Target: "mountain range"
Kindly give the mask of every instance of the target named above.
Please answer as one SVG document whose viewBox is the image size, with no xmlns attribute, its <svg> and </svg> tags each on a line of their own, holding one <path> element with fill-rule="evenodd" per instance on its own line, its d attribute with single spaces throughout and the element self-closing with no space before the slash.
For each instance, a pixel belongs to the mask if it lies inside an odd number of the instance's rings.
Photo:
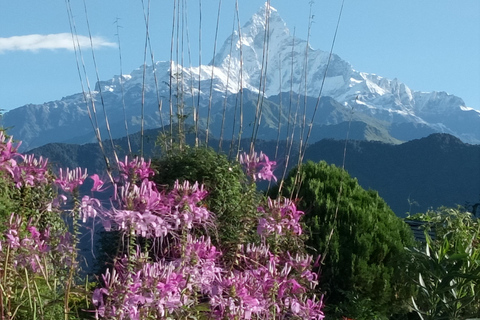
<svg viewBox="0 0 480 320">
<path fill-rule="evenodd" d="M 323 160 L 340 167 L 344 165 L 351 176 L 357 179 L 363 188 L 376 190 L 398 216 L 404 217 L 408 212 L 412 213 L 425 212 L 429 209 L 443 206 L 454 207 L 458 205 L 463 206 L 480 202 L 480 145 L 465 144 L 458 138 L 448 134 L 432 134 L 425 138 L 417 139 L 397 145 L 374 141 L 343 140 L 324 139 L 308 146 L 304 159 L 315 161 Z M 28 151 L 38 156 L 47 157 L 54 167 L 80 167 L 88 169 L 89 174 L 105 172 L 106 166 L 102 153 L 97 143 L 81 145 L 58 143 L 53 143 Z M 256 150 L 265 152 L 269 157 L 278 161 L 274 173 L 280 180 L 285 164 L 289 169 L 296 165 L 298 160 L 298 144 L 293 144 L 290 160 L 286 164 L 287 145 L 285 141 L 279 142 L 277 150 L 277 142 L 258 140 L 255 146 Z M 151 129 L 144 132 L 144 155 L 148 158 L 161 156 L 160 150 L 154 146 L 162 129 Z M 113 140 L 120 158 L 129 152 L 127 138 Z M 129 138 L 134 154 L 140 149 L 140 134 L 136 133 Z M 230 154 L 230 141 L 223 141 L 221 153 Z M 113 163 L 111 144 L 105 143 L 106 153 Z M 242 139 L 240 149 L 248 150 L 250 139 Z M 211 138 L 208 145 L 218 150 L 219 141 Z M 189 133 L 187 140 L 191 145 L 196 137 Z M 86 184 L 87 190 L 92 186 Z"/>
<path fill-rule="evenodd" d="M 395 144 L 423 137 L 436 132 L 452 134 L 467 143 L 480 144 L 480 111 L 467 107 L 461 98 L 442 92 L 416 92 L 400 81 L 358 71 L 337 55 L 311 48 L 308 42 L 292 35 L 275 8 L 263 6 L 241 29 L 236 31 L 228 38 L 209 64 L 195 67 L 186 67 L 174 62 L 158 62 L 145 68 L 141 67 L 126 75 L 115 76 L 110 80 L 98 82 L 94 91 L 74 94 L 58 100 L 36 105 L 30 104 L 11 110 L 3 115 L 2 124 L 15 138 L 23 141 L 22 151 L 53 142 L 74 143 L 95 142 L 94 128 L 98 128 L 102 137 L 106 137 L 107 117 L 112 136 L 116 138 L 126 135 L 126 122 L 129 132 L 139 131 L 143 122 L 145 129 L 160 127 L 176 121 L 179 116 L 190 124 L 198 116 L 198 125 L 214 136 L 235 139 L 252 135 L 258 122 L 256 114 L 262 114 L 256 138 L 263 139 L 285 138 L 294 134 L 297 139 L 312 129 L 308 143 L 314 143 L 324 138 L 345 138 L 348 131 L 353 139 L 385 142 Z"/>
</svg>

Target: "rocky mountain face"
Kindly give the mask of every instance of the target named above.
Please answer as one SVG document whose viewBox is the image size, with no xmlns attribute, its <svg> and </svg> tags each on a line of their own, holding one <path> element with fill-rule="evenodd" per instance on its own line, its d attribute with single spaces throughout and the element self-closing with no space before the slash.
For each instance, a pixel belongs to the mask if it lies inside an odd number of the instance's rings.
<svg viewBox="0 0 480 320">
<path fill-rule="evenodd" d="M 261 110 L 261 122 L 257 138 L 277 139 L 279 122 L 281 137 L 288 137 L 294 131 L 297 138 L 306 134 L 310 125 L 312 129 L 310 144 L 324 137 L 347 136 L 341 130 L 349 127 L 345 123 L 354 123 L 356 138 L 396 143 L 422 137 L 435 132 L 449 133 L 468 143 L 480 144 L 480 111 L 467 107 L 461 98 L 442 92 L 418 92 L 396 79 L 392 80 L 354 70 L 350 64 L 334 54 L 311 48 L 306 41 L 293 36 L 275 8 L 262 7 L 243 27 L 228 38 L 209 65 L 187 68 L 172 62 L 158 62 L 145 70 L 145 83 L 143 66 L 128 75 L 116 76 L 109 80 L 97 83 L 94 91 L 70 96 L 40 105 L 28 105 L 6 112 L 1 123 L 15 138 L 23 141 L 23 151 L 51 142 L 85 143 L 95 141 L 93 127 L 97 127 L 103 138 L 107 137 L 105 114 L 108 119 L 113 137 L 126 136 L 125 119 L 131 133 L 140 130 L 143 110 L 144 128 L 161 127 L 182 118 L 191 123 L 198 111 L 200 128 L 208 129 L 213 136 L 223 135 L 227 138 L 252 135 L 257 110 Z"/>
</svg>

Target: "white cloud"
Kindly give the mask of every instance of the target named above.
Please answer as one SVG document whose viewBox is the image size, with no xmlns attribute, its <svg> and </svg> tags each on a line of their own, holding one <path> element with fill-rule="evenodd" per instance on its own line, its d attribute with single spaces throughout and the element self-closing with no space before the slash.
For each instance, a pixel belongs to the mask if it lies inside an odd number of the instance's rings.
<svg viewBox="0 0 480 320">
<path fill-rule="evenodd" d="M 74 49 L 72 37 L 71 33 L 61 33 L 57 34 L 46 34 L 48 35 L 35 34 L 19 36 L 14 36 L 7 38 L 0 38 L 0 54 L 9 51 L 36 51 L 44 49 L 48 49 L 52 50 L 57 49 L 63 49 L 72 50 Z M 92 37 L 94 48 L 105 47 L 115 47 L 116 44 L 109 42 L 101 37 Z M 78 41 L 81 48 L 89 47 L 91 46 L 89 37 L 78 35 Z"/>
</svg>

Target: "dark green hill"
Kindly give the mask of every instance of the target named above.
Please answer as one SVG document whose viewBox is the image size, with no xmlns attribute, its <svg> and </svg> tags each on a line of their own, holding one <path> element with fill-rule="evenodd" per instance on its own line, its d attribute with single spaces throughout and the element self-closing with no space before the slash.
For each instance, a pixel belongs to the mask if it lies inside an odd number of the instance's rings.
<svg viewBox="0 0 480 320">
<path fill-rule="evenodd" d="M 455 137 L 447 134 L 433 134 L 425 138 L 414 140 L 398 145 L 391 145 L 377 142 L 357 141 L 350 141 L 347 145 L 345 168 L 352 176 L 357 178 L 362 187 L 377 190 L 382 198 L 388 203 L 397 215 L 403 216 L 408 212 L 424 212 L 430 207 L 464 205 L 468 202 L 472 203 L 480 201 L 480 145 L 465 144 Z M 345 143 L 340 141 L 324 140 L 311 145 L 307 150 L 305 158 L 315 161 L 322 160 L 342 166 Z"/>
</svg>

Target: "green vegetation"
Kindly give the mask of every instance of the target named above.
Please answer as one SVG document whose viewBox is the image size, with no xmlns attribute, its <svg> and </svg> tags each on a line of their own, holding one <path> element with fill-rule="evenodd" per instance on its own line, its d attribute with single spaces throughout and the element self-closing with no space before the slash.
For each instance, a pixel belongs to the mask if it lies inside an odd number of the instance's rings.
<svg viewBox="0 0 480 320">
<path fill-rule="evenodd" d="M 367 191 L 361 188 L 356 179 L 352 179 L 344 170 L 324 162 L 315 163 L 309 162 L 301 166 L 301 187 L 297 187 L 294 180 L 298 170 L 292 170 L 286 180 L 282 194 L 286 196 L 292 195 L 296 198 L 299 209 L 305 211 L 304 221 L 308 238 L 306 242 L 307 249 L 316 255 L 321 255 L 320 287 L 325 296 L 327 314 L 338 317 L 345 316 L 356 319 L 383 319 L 395 312 L 404 311 L 412 293 L 412 287 L 405 286 L 407 274 L 403 264 L 406 258 L 405 247 L 413 246 L 413 238 L 411 232 L 405 223 L 395 215 L 375 191 Z"/>
<path fill-rule="evenodd" d="M 76 258 L 75 242 L 73 242 L 74 234 L 68 232 L 68 225 L 74 220 L 68 213 L 51 206 L 53 201 L 58 195 L 52 185 L 42 184 L 16 186 L 11 177 L 5 172 L 0 172 L 0 315 L 2 319 L 16 319 L 20 320 L 41 319 L 63 319 L 67 311 L 69 319 L 92 319 L 91 314 L 82 311 L 89 308 L 89 301 L 90 289 L 77 282 L 77 263 L 72 263 Z M 48 172 L 48 180 L 53 182 L 53 175 Z"/>
<path fill-rule="evenodd" d="M 160 158 L 152 162 L 152 166 L 155 170 L 156 174 L 153 179 L 159 187 L 165 187 L 172 188 L 176 180 L 193 182 L 197 181 L 203 185 L 209 193 L 204 205 L 212 212 L 216 214 L 217 222 L 216 230 L 210 230 L 213 240 L 224 245 L 225 255 L 228 256 L 232 254 L 232 250 L 236 250 L 237 244 L 253 242 L 259 240 L 256 234 L 257 214 L 257 208 L 260 202 L 261 198 L 254 185 L 248 185 L 246 176 L 239 164 L 228 160 L 226 156 L 218 153 L 209 148 L 192 148 L 186 147 L 182 150 L 175 150 L 175 152 L 168 152 Z"/>
<path fill-rule="evenodd" d="M 48 225 L 56 230 L 65 226 L 58 212 L 49 210 L 49 206 L 51 199 L 55 198 L 56 194 L 52 187 L 47 185 L 37 186 L 22 186 L 19 188 L 13 187 L 12 183 L 10 178 L 5 176 L 6 172 L 0 172 L 0 234 L 6 231 L 8 221 L 13 212 L 23 217 L 26 221 L 29 219 L 34 219 L 37 226 L 42 230 Z"/>
<path fill-rule="evenodd" d="M 420 214 L 408 218 L 420 220 L 425 222 L 426 243 L 419 247 L 411 250 L 413 261 L 419 276 L 412 279 L 419 290 L 413 302 L 416 310 L 422 319 L 428 320 L 451 319 L 462 319 L 473 318 L 479 315 L 480 305 L 480 247 L 478 239 L 480 231 L 480 224 L 470 213 L 458 208 L 441 208 L 435 211 L 430 211 L 425 214 Z M 431 238 L 427 233 L 432 230 L 435 234 L 435 239 Z"/>
<path fill-rule="evenodd" d="M 193 236 L 211 235 L 213 245 L 222 251 L 222 262 L 227 270 L 245 271 L 250 262 L 243 251 L 248 242 L 255 249 L 275 255 L 288 252 L 286 260 L 294 256 L 299 266 L 310 265 L 311 259 L 301 260 L 297 254 L 309 253 L 320 258 L 317 299 L 324 295 L 326 319 L 416 319 L 429 320 L 474 318 L 480 311 L 480 247 L 478 239 L 480 225 L 474 216 L 462 209 L 442 208 L 408 218 L 425 222 L 426 243 L 415 243 L 407 225 L 393 213 L 377 192 L 363 189 L 346 171 L 325 162 L 309 162 L 291 171 L 285 181 L 280 196 L 277 186 L 270 195 L 287 197 L 269 201 L 256 190 L 255 175 L 259 176 L 258 168 L 246 165 L 247 177 L 240 164 L 208 148 L 175 148 L 153 161 L 155 192 L 159 199 L 176 189 L 175 181 L 200 182 L 208 192 L 208 196 L 194 204 L 215 214 L 215 219 L 191 230 Z M 92 308 L 91 299 L 95 284 L 79 281 L 76 272 L 77 264 L 69 262 L 77 258 L 75 248 L 77 232 L 73 214 L 91 214 L 96 207 L 88 198 L 80 211 L 78 184 L 85 179 L 80 168 L 57 178 L 39 161 L 15 162 L 15 171 L 9 171 L 11 162 L 5 162 L 0 178 L 0 238 L 3 245 L 0 255 L 0 268 L 3 314 L 13 311 L 11 319 L 56 318 L 85 319 L 94 315 L 81 311 Z M 122 243 L 122 234 L 117 231 L 105 235 L 100 241 L 108 257 L 100 255 L 98 261 L 111 263 L 103 266 L 99 273 L 111 267 L 118 253 L 118 244 Z M 124 164 L 149 177 L 147 161 L 137 159 Z M 54 205 L 59 185 L 69 197 L 67 206 L 62 208 Z M 130 202 L 125 199 L 122 204 L 137 203 L 139 207 L 116 211 L 120 216 L 130 210 L 142 212 L 143 204 L 136 198 Z M 306 213 L 302 219 L 304 234 L 295 226 L 302 215 L 294 206 Z M 132 190 L 148 182 L 143 180 L 131 185 Z M 136 193 L 120 193 L 134 198 Z M 188 206 L 178 205 L 188 213 Z M 251 289 L 256 293 L 256 283 Z M 179 241 L 188 241 L 182 236 Z"/>
</svg>

